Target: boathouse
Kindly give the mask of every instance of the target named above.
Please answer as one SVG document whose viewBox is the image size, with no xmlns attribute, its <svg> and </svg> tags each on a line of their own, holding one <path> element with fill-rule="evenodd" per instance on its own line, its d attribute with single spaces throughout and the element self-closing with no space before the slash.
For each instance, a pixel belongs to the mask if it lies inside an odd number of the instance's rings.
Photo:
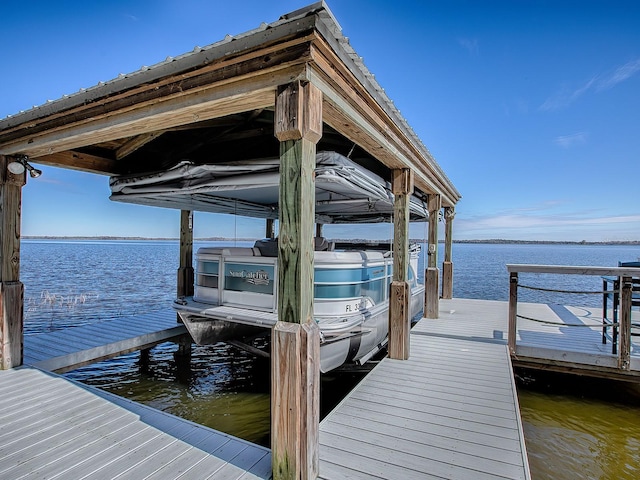
<svg viewBox="0 0 640 480">
<path fill-rule="evenodd" d="M 460 194 L 357 55 L 324 1 L 282 16 L 276 21 L 178 56 L 0 120 L 0 243 L 1 365 L 4 370 L 22 365 L 23 286 L 20 282 L 20 255 L 21 191 L 34 164 L 79 170 L 109 177 L 168 170 L 185 159 L 196 165 L 238 160 L 280 159 L 279 246 L 278 322 L 272 333 L 272 464 L 275 478 L 314 478 L 318 473 L 319 347 L 318 328 L 312 320 L 313 237 L 323 220 L 315 214 L 314 171 L 317 151 L 328 150 L 343 154 L 393 185 L 394 275 L 391 287 L 389 353 L 392 358 L 409 358 L 409 329 L 407 284 L 409 197 L 413 194 L 421 198 L 428 210 L 428 261 L 425 277 L 426 286 L 425 317 L 437 318 L 439 297 L 451 298 L 453 281 L 451 250 L 453 213 Z M 191 208 L 183 202 L 165 205 L 182 211 L 177 295 L 189 295 L 193 289 L 192 246 L 192 210 L 207 209 L 194 201 Z M 445 220 L 445 254 L 441 280 L 437 253 L 439 215 Z M 274 218 L 265 217 L 267 235 L 272 231 Z"/>
</svg>

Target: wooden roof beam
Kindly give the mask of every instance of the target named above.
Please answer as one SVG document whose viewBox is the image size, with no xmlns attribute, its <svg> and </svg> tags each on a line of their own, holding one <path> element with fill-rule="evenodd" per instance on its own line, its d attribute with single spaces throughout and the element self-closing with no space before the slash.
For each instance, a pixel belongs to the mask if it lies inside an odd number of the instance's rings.
<svg viewBox="0 0 640 480">
<path fill-rule="evenodd" d="M 210 119 L 274 106 L 276 86 L 300 78 L 305 66 L 295 63 L 232 79 L 192 92 L 178 95 L 127 109 L 82 122 L 69 125 L 56 130 L 28 137 L 23 137 L 0 145 L 0 154 L 26 154 L 33 158 L 108 141 L 143 134 Z"/>
<path fill-rule="evenodd" d="M 68 124 L 70 118 L 74 123 L 92 119 L 116 111 L 148 102 L 153 102 L 171 95 L 184 93 L 206 87 L 218 82 L 239 77 L 253 71 L 264 71 L 294 62 L 298 59 L 303 59 L 308 56 L 309 42 L 313 34 L 297 37 L 282 42 L 268 45 L 237 55 L 224 56 L 216 60 L 205 60 L 199 67 L 184 71 L 175 71 L 170 75 L 153 81 L 145 82 L 127 89 L 86 100 L 77 105 L 29 120 L 24 123 L 14 123 L 22 117 L 16 114 L 11 126 L 0 131 L 0 143 L 9 142 L 14 139 L 24 136 L 27 130 L 31 136 L 44 131 L 50 131 Z M 67 99 L 70 101 L 79 95 L 72 95 Z M 91 90 L 100 90 L 92 87 L 87 93 Z"/>
<path fill-rule="evenodd" d="M 119 173 L 117 162 L 115 160 L 95 155 L 70 150 L 46 155 L 33 159 L 34 163 L 76 170 L 105 175 L 113 175 Z"/>
<path fill-rule="evenodd" d="M 129 140 L 119 148 L 116 150 L 115 154 L 116 160 L 120 160 L 133 153 L 140 148 L 157 138 L 165 132 L 165 130 L 159 130 L 161 131 L 152 132 L 136 136 Z"/>
</svg>

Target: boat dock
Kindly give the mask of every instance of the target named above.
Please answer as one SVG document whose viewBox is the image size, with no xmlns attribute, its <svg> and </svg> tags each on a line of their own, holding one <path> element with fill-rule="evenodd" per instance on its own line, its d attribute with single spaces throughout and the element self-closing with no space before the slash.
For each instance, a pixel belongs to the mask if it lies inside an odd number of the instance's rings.
<svg viewBox="0 0 640 480">
<path fill-rule="evenodd" d="M 187 333 L 185 327 L 177 323 L 175 311 L 166 310 L 55 331 L 24 336 L 24 367 L 0 371 L 0 405 L 15 405 L 0 412 L 0 479 L 56 478 L 171 479 L 186 478 L 265 479 L 271 477 L 271 455 L 268 449 L 92 387 L 75 382 L 49 371 L 68 371 L 76 367 L 179 338 Z"/>
<path fill-rule="evenodd" d="M 177 322 L 176 314 L 172 309 L 139 315 L 117 318 L 106 321 L 55 331 L 24 336 L 24 364 L 50 371 L 65 372 L 86 365 L 134 351 L 149 348 L 160 343 L 176 339 L 187 334 L 186 328 Z"/>
<path fill-rule="evenodd" d="M 611 342 L 602 343 L 602 320 L 600 308 L 582 307 L 522 302 L 518 304 L 518 318 L 515 334 L 515 354 L 510 361 L 516 366 L 636 382 L 640 382 L 640 344 L 630 341 L 630 362 L 628 370 L 619 368 L 617 362 L 620 354 L 613 354 Z M 470 299 L 440 300 L 440 318 L 420 321 L 412 331 L 442 339 L 462 339 L 503 344 L 507 344 L 509 307 L 508 302 Z M 640 312 L 634 310 L 633 317 L 636 324 L 640 319 Z"/>
<path fill-rule="evenodd" d="M 640 381 L 640 345 L 631 341 L 629 369 L 620 369 L 610 342 L 602 344 L 602 312 L 596 308 L 527 303 L 518 303 L 519 317 L 514 335 L 516 356 L 511 359 L 507 342 L 509 335 L 509 302 L 467 299 L 440 299 L 439 319 L 421 319 L 413 328 L 410 335 L 410 359 L 406 361 L 384 359 L 320 424 L 321 478 L 328 480 L 347 478 L 426 478 L 478 479 L 483 478 L 530 478 L 512 365 L 631 381 Z"/>
<path fill-rule="evenodd" d="M 494 339 L 492 330 L 484 328 L 486 317 L 475 316 L 473 330 L 460 328 L 459 318 L 464 309 L 458 300 L 441 301 L 441 320 L 423 319 L 413 327 L 410 337 L 410 359 L 405 361 L 386 358 L 320 423 L 320 478 L 330 480 L 347 478 L 376 479 L 427 479 L 444 478 L 467 479 L 529 479 L 530 475 L 515 386 L 506 340 Z M 453 310 L 448 316 L 442 312 Z"/>
<path fill-rule="evenodd" d="M 219 478 L 248 480 L 269 478 L 271 473 L 271 452 L 267 449 L 91 387 L 81 385 L 60 376 L 31 367 L 23 367 L 11 370 L 0 370 L 0 403 L 13 408 L 3 408 L 0 414 L 0 479 L 77 479 L 81 478 L 138 479 Z"/>
<path fill-rule="evenodd" d="M 418 479 L 450 478 L 463 479 L 487 479 L 491 478 L 530 479 L 515 387 L 508 359 L 506 346 L 469 340 L 447 339 L 426 336 L 414 331 L 411 335 L 411 359 L 406 362 L 386 359 L 320 424 L 321 479 L 357 478 Z"/>
<path fill-rule="evenodd" d="M 320 423 L 320 479 L 470 478 L 530 479 L 530 475 L 507 339 L 509 308 L 508 302 L 465 299 L 441 300 L 439 319 L 421 319 L 410 333 L 410 359 L 403 361 L 386 358 Z M 35 478 L 271 478 L 271 452 L 267 449 L 65 378 L 35 366 L 68 369 L 73 362 L 87 363 L 89 351 L 98 359 L 111 355 L 116 345 L 129 352 L 135 343 L 143 346 L 184 333 L 183 327 L 175 323 L 175 312 L 168 312 L 99 323 L 94 337 L 88 333 L 94 326 L 73 327 L 59 332 L 25 336 L 25 357 L 32 365 L 0 372 L 0 402 L 15 406 L 0 412 L 0 478 Z M 556 369 L 566 360 L 568 369 L 583 361 L 586 374 L 615 366 L 610 344 L 603 345 L 597 309 L 521 303 L 518 307 L 521 315 L 546 321 L 518 319 L 516 363 Z M 632 342 L 629 377 L 640 379 L 640 351 Z M 74 353 L 69 346 L 77 333 L 80 350 Z M 570 325 L 588 323 L 597 328 L 575 328 Z"/>
</svg>

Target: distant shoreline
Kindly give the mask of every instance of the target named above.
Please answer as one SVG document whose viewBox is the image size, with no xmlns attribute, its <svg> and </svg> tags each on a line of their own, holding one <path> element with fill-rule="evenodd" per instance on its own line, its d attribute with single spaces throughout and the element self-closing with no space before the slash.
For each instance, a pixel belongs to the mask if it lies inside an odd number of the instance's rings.
<svg viewBox="0 0 640 480">
<path fill-rule="evenodd" d="M 457 240 L 453 239 L 453 244 L 512 244 L 541 245 L 624 245 L 629 246 L 640 245 L 640 240 L 628 241 L 562 241 L 540 240 L 519 240 L 497 239 L 483 239 Z M 174 241 L 179 241 L 179 238 L 161 237 L 132 237 L 110 236 L 22 236 L 21 238 L 27 240 L 57 240 L 80 241 Z M 214 237 L 193 239 L 197 241 L 255 241 L 257 238 L 236 238 Z M 390 242 L 390 240 L 354 239 L 350 240 L 339 239 L 335 239 L 336 241 L 347 242 L 349 241 L 366 243 L 367 242 Z M 414 243 L 424 243 L 425 239 L 411 239 L 410 241 Z M 441 239 L 438 243 L 444 243 Z"/>
</svg>

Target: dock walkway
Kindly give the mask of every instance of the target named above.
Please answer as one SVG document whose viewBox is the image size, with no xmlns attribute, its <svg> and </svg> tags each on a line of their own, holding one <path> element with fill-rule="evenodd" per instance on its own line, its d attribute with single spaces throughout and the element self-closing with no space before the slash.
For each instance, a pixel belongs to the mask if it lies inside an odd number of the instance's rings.
<svg viewBox="0 0 640 480">
<path fill-rule="evenodd" d="M 105 479 L 178 479 L 207 478 L 244 480 L 267 479 L 271 477 L 271 453 L 268 449 L 86 385 L 78 383 L 45 370 L 67 371 L 78 366 L 108 358 L 173 339 L 186 333 L 185 327 L 176 323 L 176 313 L 169 310 L 137 316 L 120 318 L 58 331 L 24 336 L 25 367 L 0 372 L 0 460 L 0 479 L 64 479 L 88 478 Z"/>
<path fill-rule="evenodd" d="M 24 336 L 24 365 L 31 365 L 44 370 L 62 372 L 129 352 L 150 347 L 186 334 L 185 326 L 177 323 L 175 311 L 168 309 L 141 315 L 123 317 L 86 325 L 67 328 L 60 330 Z"/>
<path fill-rule="evenodd" d="M 209 478 L 245 480 L 266 479 L 271 477 L 271 454 L 267 449 L 91 387 L 84 386 L 57 375 L 30 367 L 0 371 L 0 404 L 4 406 L 0 412 L 0 479 L 48 479 L 205 479 Z"/>
<path fill-rule="evenodd" d="M 617 355 L 613 354 L 610 342 L 602 344 L 602 308 L 518 302 L 518 312 L 523 318 L 518 318 L 516 332 L 516 356 L 513 361 L 514 365 L 638 382 L 640 378 L 640 345 L 632 339 L 629 370 L 622 370 L 617 367 Z M 506 343 L 508 335 L 509 302 L 471 299 L 440 300 L 440 318 L 419 322 L 413 330 L 441 338 L 453 338 Z M 633 310 L 632 315 L 634 323 L 640 322 L 640 312 Z"/>
<path fill-rule="evenodd" d="M 411 331 L 410 359 L 404 362 L 385 358 L 320 424 L 320 478 L 325 480 L 344 479 L 531 479 L 508 346 L 508 302 L 465 299 L 440 300 L 440 319 L 422 319 Z M 8 407 L 0 411 L 0 478 L 228 478 L 241 479 L 270 478 L 270 450 L 75 382 L 31 366 L 0 372 L 0 403 Z M 601 343 L 601 325 L 597 309 L 520 303 L 518 313 L 544 322 L 519 319 L 517 326 L 517 353 L 514 362 L 539 362 L 541 368 L 578 365 L 588 375 L 594 363 L 598 373 L 616 363 L 609 346 Z M 184 326 L 175 324 L 173 311 L 154 315 L 120 320 L 120 327 L 106 321 L 102 324 L 25 337 L 25 358 L 34 366 L 56 369 L 114 354 L 117 349 L 134 349 L 133 345 L 149 345 L 184 333 Z M 640 378 L 640 347 L 632 343 L 630 375 Z M 81 354 L 69 350 L 75 334 Z M 591 325 L 595 328 L 576 328 L 571 325 Z"/>
<path fill-rule="evenodd" d="M 411 331 L 410 359 L 406 361 L 384 359 L 320 424 L 320 478 L 330 480 L 347 478 L 358 479 L 497 479 L 529 479 L 530 475 L 511 363 L 505 340 L 495 338 L 492 329 L 472 329 L 459 334 L 455 319 L 449 318 L 432 330 L 432 320 L 422 319 Z M 441 318 L 447 309 L 452 307 L 444 302 L 441 306 Z M 476 324 L 483 320 L 476 317 Z"/>
</svg>

